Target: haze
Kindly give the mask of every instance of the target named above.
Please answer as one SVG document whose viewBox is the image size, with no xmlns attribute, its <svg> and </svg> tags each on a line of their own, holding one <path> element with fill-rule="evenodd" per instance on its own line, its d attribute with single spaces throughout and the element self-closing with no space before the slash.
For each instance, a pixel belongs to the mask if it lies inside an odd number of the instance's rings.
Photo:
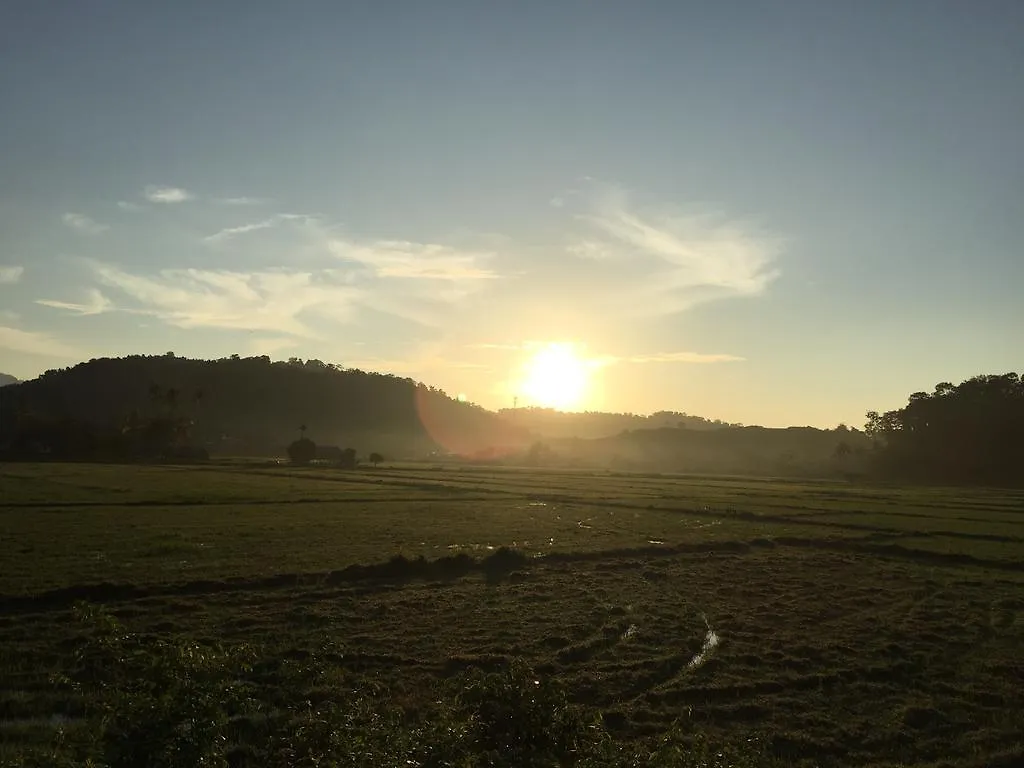
<svg viewBox="0 0 1024 768">
<path fill-rule="evenodd" d="M 491 408 L 525 405 L 632 412 L 677 410 L 729 421 L 770 425 L 863 423 L 864 411 L 898 406 L 910 392 L 981 373 L 1020 367 L 1023 260 L 1024 6 L 1018 2 L 704 3 L 206 3 L 190 0 L 156 7 L 126 2 L 6 3 L 0 16 L 0 370 L 24 378 L 92 357 L 166 352 L 209 358 L 239 354 L 311 358 L 418 379 Z"/>
</svg>

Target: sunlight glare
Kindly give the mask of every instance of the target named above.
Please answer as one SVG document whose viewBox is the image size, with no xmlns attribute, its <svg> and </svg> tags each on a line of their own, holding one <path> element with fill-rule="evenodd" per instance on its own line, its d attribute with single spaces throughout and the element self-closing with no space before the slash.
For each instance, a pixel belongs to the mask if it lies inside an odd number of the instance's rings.
<svg viewBox="0 0 1024 768">
<path fill-rule="evenodd" d="M 576 352 L 571 343 L 548 343 L 537 349 L 526 365 L 525 375 L 521 387 L 522 394 L 530 404 L 562 410 L 577 409 L 583 404 L 587 391 L 590 367 Z"/>
</svg>

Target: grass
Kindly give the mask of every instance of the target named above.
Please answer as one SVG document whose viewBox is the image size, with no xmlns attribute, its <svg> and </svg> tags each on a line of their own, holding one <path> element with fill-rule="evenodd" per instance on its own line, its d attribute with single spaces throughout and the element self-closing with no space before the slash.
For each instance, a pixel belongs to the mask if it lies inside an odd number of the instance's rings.
<svg viewBox="0 0 1024 768">
<path fill-rule="evenodd" d="M 562 686 L 571 702 L 599 713 L 611 740 L 644 749 L 681 728 L 717 744 L 735 744 L 755 735 L 773 757 L 791 765 L 1012 765 L 1024 751 L 1024 496 L 1018 492 L 864 487 L 830 483 L 423 466 L 345 472 L 238 464 L 187 468 L 56 465 L 0 465 L 0 758 L 38 748 L 52 740 L 54 716 L 77 718 L 86 711 L 84 695 L 51 684 L 91 634 L 73 620 L 73 604 L 83 597 L 101 605 L 143 641 L 177 637 L 229 647 L 257 644 L 261 659 L 305 661 L 331 647 L 326 666 L 349 679 L 384 686 L 404 713 L 426 712 L 439 684 L 479 671 L 498 672 L 522 659 L 539 678 Z M 289 677 L 269 674 L 266 690 L 297 696 Z M 721 643 L 701 658 L 710 630 Z"/>
</svg>

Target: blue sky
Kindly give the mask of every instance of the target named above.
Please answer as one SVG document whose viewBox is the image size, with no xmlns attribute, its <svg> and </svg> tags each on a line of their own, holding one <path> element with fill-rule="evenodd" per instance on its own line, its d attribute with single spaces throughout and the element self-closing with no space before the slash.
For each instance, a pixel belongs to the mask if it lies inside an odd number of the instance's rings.
<svg viewBox="0 0 1024 768">
<path fill-rule="evenodd" d="M 1024 368 L 1024 5 L 1016 0 L 901 2 L 422 2 L 129 2 L 14 0 L 0 8 L 0 370 L 24 377 L 93 357 L 172 351 L 194 357 L 258 354 L 307 357 L 418 378 L 493 408 L 512 404 L 518 373 L 537 342 L 570 341 L 593 366 L 587 407 L 642 412 L 666 409 L 766 425 L 862 423 L 864 410 L 898 407 L 910 392 L 966 376 Z"/>
</svg>

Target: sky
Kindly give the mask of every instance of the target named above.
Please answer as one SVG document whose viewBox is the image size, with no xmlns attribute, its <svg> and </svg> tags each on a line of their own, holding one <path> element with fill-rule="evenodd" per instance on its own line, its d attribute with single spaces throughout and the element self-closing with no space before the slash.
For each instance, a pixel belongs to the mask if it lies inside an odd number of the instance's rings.
<svg viewBox="0 0 1024 768">
<path fill-rule="evenodd" d="M 92 358 L 152 352 L 217 359 L 231 354 L 310 358 L 415 378 L 491 408 L 511 407 L 531 357 L 551 343 L 567 344 L 588 367 L 584 408 L 642 413 L 667 410 L 767 426 L 863 424 L 865 410 L 898 408 L 912 392 L 975 375 L 1024 369 L 1024 3 L 1014 0 L 701 2 L 524 0 L 515 3 L 322 0 L 141 3 L 130 0 L 10 0 L 0 7 L 0 370 L 23 378 Z"/>
</svg>

